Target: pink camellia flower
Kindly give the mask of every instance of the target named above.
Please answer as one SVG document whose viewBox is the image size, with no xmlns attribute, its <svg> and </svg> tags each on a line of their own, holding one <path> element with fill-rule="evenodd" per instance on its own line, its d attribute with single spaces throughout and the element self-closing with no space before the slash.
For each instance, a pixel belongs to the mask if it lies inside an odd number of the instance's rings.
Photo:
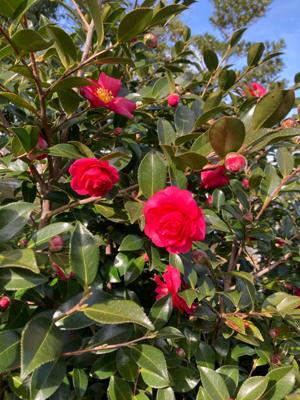
<svg viewBox="0 0 300 400">
<path fill-rule="evenodd" d="M 62 250 L 64 246 L 64 241 L 62 237 L 58 235 L 56 235 L 50 239 L 48 243 L 48 247 L 51 252 L 58 252 Z"/>
<path fill-rule="evenodd" d="M 119 80 L 109 76 L 102 72 L 99 76 L 98 80 L 89 79 L 92 84 L 91 86 L 84 86 L 80 88 L 80 92 L 82 96 L 86 98 L 90 103 L 92 107 L 103 107 L 111 110 L 118 114 L 125 116 L 129 118 L 133 118 L 133 112 L 136 108 L 136 104 L 133 102 L 123 97 L 119 97 L 117 96 L 121 88 L 122 82 Z"/>
<path fill-rule="evenodd" d="M 69 170 L 72 177 L 71 183 L 71 188 L 80 195 L 103 196 L 112 189 L 119 179 L 119 174 L 116 168 L 109 165 L 108 161 L 102 161 L 95 158 L 83 158 L 75 161 L 71 166 Z"/>
<path fill-rule="evenodd" d="M 167 97 L 168 105 L 171 107 L 177 107 L 180 101 L 180 96 L 176 93 L 172 93 Z"/>
<path fill-rule="evenodd" d="M 248 190 L 250 186 L 249 183 L 249 179 L 247 178 L 243 178 L 242 181 L 242 185 L 244 188 L 244 189 Z"/>
<path fill-rule="evenodd" d="M 4 296 L 0 297 L 0 309 L 5 310 L 10 306 L 11 302 L 10 298 L 7 296 Z"/>
<path fill-rule="evenodd" d="M 256 97 L 260 97 L 264 96 L 267 92 L 265 88 L 261 85 L 255 82 L 252 82 L 252 83 L 246 86 L 247 90 L 250 94 L 251 96 Z"/>
<path fill-rule="evenodd" d="M 165 247 L 168 252 L 176 254 L 181 253 L 186 253 L 191 249 L 193 241 L 197 241 L 204 240 L 206 226 L 204 217 L 202 211 L 193 198 L 192 193 L 186 190 L 182 190 L 174 186 L 171 186 L 156 193 L 146 202 L 144 207 L 145 225 L 145 233 L 157 247 Z"/>
<path fill-rule="evenodd" d="M 41 160 L 47 157 L 47 154 L 44 153 L 40 154 L 41 151 L 48 148 L 48 144 L 46 140 L 40 135 L 39 135 L 37 144 L 34 149 L 30 151 L 27 155 L 27 157 L 31 160 Z"/>
<path fill-rule="evenodd" d="M 247 161 L 245 157 L 241 154 L 235 153 L 233 152 L 226 155 L 224 163 L 226 170 L 233 173 L 237 173 L 242 171 L 246 168 L 247 164 Z"/>
<path fill-rule="evenodd" d="M 167 295 L 171 293 L 173 306 L 179 310 L 183 315 L 184 311 L 190 315 L 194 310 L 196 306 L 189 307 L 184 299 L 178 295 L 178 290 L 179 292 L 181 286 L 181 282 L 180 271 L 171 265 L 168 265 L 163 275 L 163 282 L 158 275 L 154 275 L 154 280 L 157 285 L 155 292 L 157 293 L 156 300 L 158 300 Z"/>
<path fill-rule="evenodd" d="M 207 190 L 216 188 L 224 186 L 228 184 L 229 180 L 228 176 L 226 176 L 225 171 L 225 167 L 221 165 L 217 165 L 207 164 L 203 169 L 200 174 L 201 180 L 201 187 L 202 187 Z"/>
</svg>

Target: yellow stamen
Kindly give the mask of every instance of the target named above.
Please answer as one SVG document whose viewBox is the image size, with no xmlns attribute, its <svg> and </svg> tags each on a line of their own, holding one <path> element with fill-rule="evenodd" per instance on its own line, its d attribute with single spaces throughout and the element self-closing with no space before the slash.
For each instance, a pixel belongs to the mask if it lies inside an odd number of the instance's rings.
<svg viewBox="0 0 300 400">
<path fill-rule="evenodd" d="M 113 96 L 111 91 L 107 89 L 102 88 L 98 88 L 96 92 L 100 100 L 104 102 L 106 104 L 110 102 L 114 99 L 114 96 Z"/>
</svg>

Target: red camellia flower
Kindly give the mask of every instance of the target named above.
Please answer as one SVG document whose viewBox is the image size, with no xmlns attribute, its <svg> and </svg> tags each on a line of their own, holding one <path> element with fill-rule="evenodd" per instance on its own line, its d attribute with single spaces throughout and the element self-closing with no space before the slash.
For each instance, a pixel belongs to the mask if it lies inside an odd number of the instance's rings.
<svg viewBox="0 0 300 400">
<path fill-rule="evenodd" d="M 154 280 L 157 285 L 155 292 L 157 293 L 156 300 L 158 300 L 167 295 L 171 293 L 173 306 L 179 310 L 181 314 L 185 311 L 186 313 L 191 314 L 194 310 L 196 306 L 189 307 L 184 299 L 178 295 L 178 290 L 179 292 L 181 286 L 181 282 L 180 271 L 171 265 L 168 265 L 163 275 L 164 283 L 158 275 L 154 276 Z"/>
<path fill-rule="evenodd" d="M 103 196 L 112 189 L 119 179 L 119 174 L 116 168 L 110 166 L 108 162 L 99 160 L 95 158 L 83 158 L 75 161 L 70 167 L 69 171 L 72 177 L 71 183 L 71 188 L 80 195 Z"/>
<path fill-rule="evenodd" d="M 136 108 L 136 104 L 133 102 L 123 97 L 119 97 L 117 96 L 121 88 L 122 82 L 119 80 L 109 76 L 102 72 L 99 76 L 98 81 L 89 79 L 93 85 L 89 86 L 85 86 L 80 88 L 80 92 L 82 96 L 86 98 L 90 103 L 92 107 L 102 107 L 107 108 L 113 111 L 118 114 L 125 116 L 129 118 L 133 118 L 133 112 Z"/>
<path fill-rule="evenodd" d="M 255 82 L 250 83 L 252 84 L 246 86 L 247 89 L 253 97 L 260 97 L 264 96 L 267 92 L 265 88 L 261 85 Z"/>
<path fill-rule="evenodd" d="M 4 296 L 0 297 L 0 309 L 5 310 L 10 306 L 11 302 L 10 298 L 7 296 Z"/>
<path fill-rule="evenodd" d="M 247 178 L 243 178 L 242 181 L 242 185 L 244 188 L 244 189 L 248 190 L 249 188 L 249 179 Z"/>
<path fill-rule="evenodd" d="M 177 107 L 180 101 L 180 96 L 176 93 L 171 93 L 168 97 L 167 99 L 168 103 L 169 106 L 172 107 Z"/>
<path fill-rule="evenodd" d="M 235 153 L 233 152 L 226 155 L 224 163 L 226 170 L 229 171 L 233 173 L 237 173 L 242 171 L 246 168 L 247 164 L 247 161 L 245 157 L 241 154 Z"/>
<path fill-rule="evenodd" d="M 191 249 L 193 241 L 197 241 L 204 240 L 206 226 L 204 217 L 202 211 L 193 198 L 191 192 L 172 186 L 155 193 L 145 204 L 144 213 L 146 222 L 145 227 L 145 233 L 157 247 L 165 247 L 171 253 L 186 253 Z"/>
<path fill-rule="evenodd" d="M 49 147 L 45 139 L 40 135 L 39 135 L 37 144 L 33 150 L 28 153 L 27 157 L 31 160 L 41 160 L 47 157 L 47 153 L 46 155 L 45 153 L 39 154 L 39 152 Z"/>
<path fill-rule="evenodd" d="M 217 165 L 207 164 L 203 169 L 200 174 L 201 180 L 201 187 L 202 187 L 207 190 L 216 188 L 224 186 L 228 184 L 230 179 L 226 176 L 225 171 L 225 167 L 220 165 Z"/>
</svg>

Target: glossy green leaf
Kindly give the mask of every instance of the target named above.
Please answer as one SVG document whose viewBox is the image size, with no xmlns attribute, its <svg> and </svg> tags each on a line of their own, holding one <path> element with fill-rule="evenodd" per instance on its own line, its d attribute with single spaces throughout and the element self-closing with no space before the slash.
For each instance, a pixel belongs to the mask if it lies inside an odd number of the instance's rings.
<svg viewBox="0 0 300 400">
<path fill-rule="evenodd" d="M 255 377 L 251 377 L 245 380 L 242 385 L 237 395 L 237 400 L 259 400 L 265 391 L 268 385 L 268 377 L 256 376 Z"/>
<path fill-rule="evenodd" d="M 34 30 L 30 29 L 21 29 L 16 32 L 12 37 L 12 41 L 14 45 L 14 46 L 20 50 L 27 51 L 33 51 L 33 52 L 37 51 L 44 50 L 51 46 L 52 42 L 47 42 L 39 33 Z"/>
<path fill-rule="evenodd" d="M 243 123 L 239 119 L 232 117 L 223 117 L 215 122 L 209 130 L 209 134 L 210 142 L 214 150 L 219 156 L 224 157 L 227 153 L 232 152 L 238 151 L 242 145 L 245 137 L 245 128 Z"/>
<path fill-rule="evenodd" d="M 68 89 L 64 90 L 58 90 L 57 94 L 62 108 L 65 112 L 65 113 L 69 115 L 76 111 L 78 107 L 81 100 L 81 97 L 72 89 Z"/>
<path fill-rule="evenodd" d="M 78 368 L 74 368 L 72 377 L 74 390 L 77 398 L 84 398 L 85 393 L 87 389 L 88 383 L 88 376 L 84 370 Z"/>
<path fill-rule="evenodd" d="M 133 251 L 141 249 L 143 245 L 143 239 L 140 237 L 136 235 L 131 234 L 124 237 L 124 238 L 121 243 L 119 249 L 119 251 Z"/>
<path fill-rule="evenodd" d="M 142 217 L 143 213 L 143 204 L 138 202 L 131 201 L 127 201 L 125 204 L 125 208 L 129 218 L 131 224 L 134 224 L 138 219 Z"/>
<path fill-rule="evenodd" d="M 140 189 L 145 197 L 148 198 L 150 197 L 158 191 L 165 188 L 166 184 L 167 174 L 167 168 L 160 154 L 153 150 L 146 154 L 140 164 L 138 172 L 138 180 Z"/>
<path fill-rule="evenodd" d="M 236 80 L 236 74 L 234 70 L 224 69 L 223 69 L 219 75 L 218 81 L 219 83 L 220 88 L 224 90 L 225 91 L 229 90 L 234 84 Z"/>
<path fill-rule="evenodd" d="M 15 250 L 5 251 L 1 252 L 0 257 L 0 268 L 6 268 L 10 267 L 27 269 L 28 270 L 38 274 L 40 272 L 36 261 L 35 254 L 31 249 L 13 249 Z"/>
<path fill-rule="evenodd" d="M 65 222 L 57 222 L 46 226 L 42 228 L 33 234 L 28 244 L 29 249 L 30 248 L 34 247 L 38 247 L 42 245 L 47 244 L 50 239 L 54 236 L 64 234 L 62 233 L 69 232 L 73 227 L 73 225 L 69 223 Z"/>
<path fill-rule="evenodd" d="M 252 125 L 253 129 L 257 130 L 262 127 L 268 128 L 272 127 L 282 120 L 289 112 L 293 106 L 295 99 L 295 95 L 293 90 L 278 90 L 278 89 L 269 92 L 260 100 L 255 108 L 253 116 Z"/>
<path fill-rule="evenodd" d="M 154 83 L 152 91 L 152 95 L 154 98 L 161 99 L 167 96 L 168 95 L 170 90 L 169 85 L 169 81 L 167 77 L 162 77 L 158 79 Z"/>
<path fill-rule="evenodd" d="M 261 182 L 260 185 L 260 189 L 262 194 L 264 198 L 268 198 L 269 196 L 273 194 L 274 190 L 278 187 L 281 181 L 274 166 L 270 165 L 267 165 L 264 172 L 264 177 Z"/>
<path fill-rule="evenodd" d="M 255 43 L 251 45 L 248 51 L 247 59 L 247 63 L 249 67 L 256 66 L 261 59 L 264 51 L 265 47 L 264 43 L 260 42 L 261 43 Z"/>
<path fill-rule="evenodd" d="M 49 148 L 49 154 L 54 156 L 71 159 L 79 159 L 84 157 L 84 155 L 79 152 L 77 148 L 73 145 L 68 143 L 62 143 L 53 146 Z"/>
<path fill-rule="evenodd" d="M 1 2 L 0 15 L 2 15 L 6 17 L 12 17 L 14 13 L 21 4 L 23 0 L 2 0 Z"/>
<path fill-rule="evenodd" d="M 34 113 L 36 113 L 36 108 L 30 103 L 17 94 L 10 92 L 6 92 L 0 91 L 0 97 L 4 97 L 8 99 L 11 102 L 21 108 L 24 108 Z"/>
<path fill-rule="evenodd" d="M 174 144 L 176 139 L 176 135 L 175 131 L 170 122 L 161 118 L 159 118 L 157 124 L 157 130 L 159 139 L 159 143 L 162 144 L 170 145 Z"/>
<path fill-rule="evenodd" d="M 104 30 L 102 12 L 101 8 L 99 4 L 98 0 L 87 0 L 88 7 L 94 21 L 96 31 L 97 35 L 97 42 L 98 46 L 101 46 L 103 42 L 104 38 Z"/>
<path fill-rule="evenodd" d="M 155 328 L 159 330 L 160 329 L 167 323 L 171 315 L 173 308 L 172 299 L 170 295 L 168 295 L 156 301 L 152 307 L 150 311 L 150 318 Z"/>
<path fill-rule="evenodd" d="M 110 300 L 100 304 L 96 304 L 90 307 L 84 309 L 84 314 L 89 318 L 93 320 L 102 324 L 115 324 L 134 323 L 143 326 L 149 330 L 153 330 L 154 328 L 151 322 L 146 315 L 141 307 L 134 302 L 130 300 Z"/>
<path fill-rule="evenodd" d="M 77 58 L 77 51 L 75 46 L 70 36 L 62 29 L 56 26 L 52 25 L 47 25 L 47 31 L 50 36 L 54 41 L 54 46 L 57 52 L 61 62 L 66 69 L 75 62 Z"/>
<path fill-rule="evenodd" d="M 91 86 L 94 84 L 89 80 L 85 78 L 81 77 L 75 77 L 71 76 L 73 77 L 68 77 L 61 80 L 56 84 L 52 87 L 51 92 L 55 92 L 57 91 L 70 89 L 74 87 Z"/>
<path fill-rule="evenodd" d="M 128 349 L 119 349 L 117 352 L 116 359 L 116 363 L 117 369 L 120 375 L 126 380 L 130 382 L 135 382 L 139 373 L 139 368 L 137 364 L 131 359 Z"/>
<path fill-rule="evenodd" d="M 285 396 L 291 392 L 295 384 L 296 379 L 295 375 L 294 367 L 286 366 L 284 367 L 277 368 L 268 372 L 266 376 L 268 378 L 269 382 L 267 389 L 263 396 L 260 400 L 281 400 L 285 398 Z"/>
<path fill-rule="evenodd" d="M 200 342 L 199 347 L 196 353 L 195 352 L 195 357 L 197 365 L 198 366 L 214 369 L 215 363 L 215 353 L 211 346 L 204 342 Z"/>
<path fill-rule="evenodd" d="M 215 371 L 220 374 L 224 380 L 225 383 L 229 391 L 231 396 L 233 396 L 239 383 L 239 366 L 237 365 L 224 365 L 222 366 Z"/>
<path fill-rule="evenodd" d="M 46 282 L 47 282 L 48 278 L 19 268 L 15 269 L 11 268 L 7 269 L 6 268 L 0 271 L 0 288 L 8 290 L 17 290 L 28 289 L 33 287 L 38 286 Z"/>
<path fill-rule="evenodd" d="M 203 367 L 199 367 L 201 377 L 201 381 L 203 386 L 205 390 L 213 400 L 227 400 L 230 396 L 228 390 L 224 381 L 220 374 L 209 368 Z"/>
<path fill-rule="evenodd" d="M 138 8 L 125 15 L 125 16 L 121 21 L 118 30 L 118 42 L 124 42 L 129 40 L 144 32 L 144 31 L 150 24 L 153 16 L 153 12 L 151 8 Z"/>
<path fill-rule="evenodd" d="M 195 388 L 199 382 L 199 372 L 195 369 L 190 366 L 186 367 L 180 366 L 170 370 L 170 372 L 173 383 L 172 387 L 174 391 L 180 393 L 184 393 L 189 392 Z"/>
<path fill-rule="evenodd" d="M 180 13 L 187 9 L 188 8 L 184 5 L 178 4 L 171 4 L 173 5 L 168 5 L 154 12 L 153 18 L 150 25 L 151 26 L 163 24 L 171 17 Z"/>
<path fill-rule="evenodd" d="M 31 398 L 38 400 L 45 400 L 49 398 L 58 389 L 64 378 L 66 373 L 66 366 L 64 360 L 58 360 L 55 362 L 51 362 L 43 365 L 34 371 L 30 383 L 30 388 Z"/>
<path fill-rule="evenodd" d="M 20 337 L 18 333 L 14 331 L 7 330 L 0 332 L 0 373 L 2 373 L 17 365 L 18 365 L 20 356 Z"/>
<path fill-rule="evenodd" d="M 113 375 L 110 379 L 108 389 L 109 400 L 132 400 L 132 392 L 130 384 L 124 380 L 119 378 Z"/>
<path fill-rule="evenodd" d="M 169 388 L 160 389 L 157 391 L 156 400 L 175 400 L 175 395 L 173 390 L 170 386 Z"/>
<path fill-rule="evenodd" d="M 293 156 L 290 151 L 286 148 L 279 148 L 277 151 L 276 157 L 279 168 L 280 171 L 283 177 L 285 177 L 290 174 L 294 167 L 294 160 Z"/>
<path fill-rule="evenodd" d="M 15 236 L 22 231 L 27 222 L 29 218 L 31 213 L 35 207 L 33 204 L 24 202 L 15 202 L 0 207 L 0 242 L 6 242 L 11 239 Z"/>
<path fill-rule="evenodd" d="M 96 361 L 93 365 L 92 367 L 92 371 L 94 376 L 101 380 L 109 378 L 116 373 L 117 370 L 115 356 L 116 358 L 116 355 L 114 351 L 113 353 L 103 354 L 99 354 Z"/>
<path fill-rule="evenodd" d="M 246 30 L 246 28 L 242 28 L 235 31 L 232 35 L 229 41 L 230 48 L 236 45 L 240 40 L 242 37 L 242 36 Z"/>
<path fill-rule="evenodd" d="M 205 49 L 203 52 L 203 59 L 206 66 L 210 72 L 213 72 L 217 67 L 219 63 L 218 58 L 216 53 L 210 49 Z"/>
<path fill-rule="evenodd" d="M 40 314 L 29 321 L 22 332 L 21 345 L 21 376 L 24 378 L 36 369 L 47 363 L 58 359 L 62 351 L 63 343 L 60 331 L 54 324 L 49 315 Z"/>
<path fill-rule="evenodd" d="M 79 281 L 84 288 L 86 288 L 93 282 L 96 277 L 98 269 L 99 259 L 99 249 L 95 238 L 87 228 L 82 224 L 78 221 L 71 236 L 70 243 L 70 262 L 72 270 Z"/>
<path fill-rule="evenodd" d="M 192 110 L 186 106 L 179 106 L 176 108 L 175 117 L 174 116 L 176 131 L 179 136 L 184 135 L 190 133 L 193 129 L 195 123 L 195 119 L 194 114 Z"/>
</svg>

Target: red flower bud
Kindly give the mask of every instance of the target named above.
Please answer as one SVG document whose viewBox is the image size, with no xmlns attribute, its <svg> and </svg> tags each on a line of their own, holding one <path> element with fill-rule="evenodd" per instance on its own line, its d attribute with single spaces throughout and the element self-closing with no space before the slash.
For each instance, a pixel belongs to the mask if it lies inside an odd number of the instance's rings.
<svg viewBox="0 0 300 400">
<path fill-rule="evenodd" d="M 279 336 L 280 335 L 280 331 L 279 328 L 273 328 L 269 330 L 269 335 L 271 338 L 275 338 Z"/>
<path fill-rule="evenodd" d="M 59 265 L 53 262 L 52 265 L 51 263 L 53 269 L 54 269 L 56 275 L 60 280 L 65 281 L 68 279 L 65 273 Z"/>
<path fill-rule="evenodd" d="M 18 243 L 18 246 L 23 248 L 27 246 L 28 242 L 28 240 L 24 238 L 22 239 L 20 239 Z"/>
<path fill-rule="evenodd" d="M 247 190 L 249 189 L 249 179 L 247 178 L 243 178 L 242 181 L 242 185 L 246 191 Z"/>
<path fill-rule="evenodd" d="M 198 250 L 192 250 L 192 259 L 194 263 L 199 264 L 203 263 L 208 259 L 207 255 L 204 251 L 196 249 Z"/>
<path fill-rule="evenodd" d="M 248 322 L 246 321 L 244 321 L 244 328 L 246 329 L 250 328 L 250 326 Z"/>
<path fill-rule="evenodd" d="M 253 214 L 251 212 L 247 212 L 249 213 L 244 214 L 243 218 L 245 218 L 243 219 L 249 222 L 252 222 L 253 220 Z"/>
<path fill-rule="evenodd" d="M 10 298 L 7 296 L 3 296 L 1 297 L 0 298 L 0 308 L 3 310 L 5 310 L 10 306 L 11 302 Z"/>
<path fill-rule="evenodd" d="M 158 40 L 157 36 L 152 33 L 148 33 L 144 35 L 144 43 L 147 48 L 156 48 L 158 44 Z"/>
<path fill-rule="evenodd" d="M 275 244 L 275 247 L 279 248 L 282 247 L 286 244 L 286 241 L 284 239 L 280 238 L 280 240 L 279 238 Z"/>
<path fill-rule="evenodd" d="M 45 139 L 40 135 L 39 136 L 37 144 L 34 149 L 30 151 L 27 155 L 27 157 L 31 160 L 41 160 L 47 157 L 47 154 L 37 154 L 41 151 L 49 147 Z"/>
<path fill-rule="evenodd" d="M 213 203 L 213 196 L 212 195 L 208 195 L 207 198 L 207 202 L 210 207 Z"/>
<path fill-rule="evenodd" d="M 64 241 L 62 238 L 62 237 L 57 235 L 57 236 L 52 237 L 48 243 L 48 247 L 51 252 L 58 252 L 62 250 L 64 246 Z"/>
<path fill-rule="evenodd" d="M 297 121 L 291 118 L 289 118 L 282 121 L 281 126 L 281 128 L 292 128 L 297 127 L 298 124 Z"/>
<path fill-rule="evenodd" d="M 115 135 L 120 135 L 122 133 L 123 129 L 119 127 L 116 127 L 114 130 Z"/>
<path fill-rule="evenodd" d="M 299 296 L 300 298 L 300 288 L 294 288 L 293 294 L 296 296 Z"/>
<path fill-rule="evenodd" d="M 176 348 L 176 355 L 181 358 L 185 358 L 186 354 L 184 349 L 182 348 Z"/>
<path fill-rule="evenodd" d="M 143 259 L 145 263 L 148 262 L 149 262 L 149 257 L 147 253 L 144 253 L 143 255 Z"/>
<path fill-rule="evenodd" d="M 237 173 L 242 171 L 246 168 L 247 164 L 247 160 L 246 159 L 243 155 L 236 153 L 230 153 L 226 156 L 224 164 L 226 169 L 227 170 L 233 173 Z"/>
<path fill-rule="evenodd" d="M 168 103 L 169 106 L 172 107 L 177 107 L 180 101 L 180 96 L 176 93 L 171 93 L 168 97 L 167 99 Z"/>
<path fill-rule="evenodd" d="M 281 355 L 278 353 L 276 353 L 272 355 L 270 360 L 272 364 L 279 365 L 280 365 L 281 361 Z"/>
</svg>

